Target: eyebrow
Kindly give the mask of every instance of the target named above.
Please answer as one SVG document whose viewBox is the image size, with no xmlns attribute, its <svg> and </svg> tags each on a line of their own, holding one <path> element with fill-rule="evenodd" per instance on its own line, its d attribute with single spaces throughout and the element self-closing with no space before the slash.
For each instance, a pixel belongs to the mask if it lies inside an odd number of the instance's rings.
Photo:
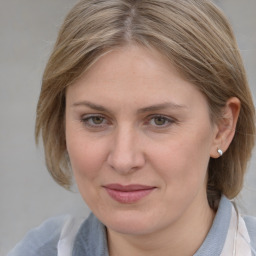
<svg viewBox="0 0 256 256">
<path fill-rule="evenodd" d="M 87 101 L 82 101 L 80 102 L 79 102 L 72 104 L 72 107 L 83 106 L 85 106 L 95 110 L 104 112 L 108 112 L 110 111 L 106 108 L 100 105 Z"/>
<path fill-rule="evenodd" d="M 163 103 L 152 105 L 138 109 L 137 112 L 138 114 L 148 112 L 152 112 L 167 109 L 187 109 L 189 108 L 185 105 L 181 105 L 171 102 L 165 102 Z M 72 107 L 83 106 L 85 106 L 91 108 L 91 109 L 103 112 L 111 112 L 111 111 L 101 105 L 97 104 L 87 101 L 83 101 L 72 104 Z"/>
<path fill-rule="evenodd" d="M 138 113 L 151 112 L 167 109 L 185 109 L 189 108 L 185 105 L 181 105 L 171 102 L 166 102 L 158 104 L 157 104 L 145 107 L 138 110 Z"/>
</svg>

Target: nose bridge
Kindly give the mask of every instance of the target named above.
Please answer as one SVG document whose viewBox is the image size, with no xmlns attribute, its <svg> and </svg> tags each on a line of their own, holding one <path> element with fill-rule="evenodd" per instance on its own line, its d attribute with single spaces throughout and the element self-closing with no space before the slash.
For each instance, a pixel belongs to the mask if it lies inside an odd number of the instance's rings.
<svg viewBox="0 0 256 256">
<path fill-rule="evenodd" d="M 139 140 L 138 131 L 133 127 L 129 125 L 124 125 L 117 128 L 114 135 L 112 147 L 108 159 L 109 163 L 114 170 L 123 174 L 126 174 L 137 169 L 143 165 L 144 161 L 143 153 L 139 144 Z"/>
</svg>

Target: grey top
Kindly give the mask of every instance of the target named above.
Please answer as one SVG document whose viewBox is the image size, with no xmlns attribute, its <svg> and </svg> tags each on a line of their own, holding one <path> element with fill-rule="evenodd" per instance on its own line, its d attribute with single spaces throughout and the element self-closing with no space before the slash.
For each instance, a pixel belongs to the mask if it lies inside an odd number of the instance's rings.
<svg viewBox="0 0 256 256">
<path fill-rule="evenodd" d="M 65 215 L 60 217 L 52 218 L 45 222 L 38 228 L 32 230 L 27 235 L 7 256 L 58 256 L 58 243 L 62 228 L 67 218 Z M 106 232 L 105 226 L 92 214 L 82 223 L 76 235 L 73 248 L 72 256 L 109 256 L 108 251 Z M 194 256 L 216 256 L 221 254 L 227 235 L 231 218 L 232 204 L 225 196 L 222 196 L 219 207 L 212 226 L 205 240 Z M 243 217 L 251 240 L 252 256 L 256 256 L 255 250 L 256 248 L 256 218 L 252 217 Z"/>
</svg>

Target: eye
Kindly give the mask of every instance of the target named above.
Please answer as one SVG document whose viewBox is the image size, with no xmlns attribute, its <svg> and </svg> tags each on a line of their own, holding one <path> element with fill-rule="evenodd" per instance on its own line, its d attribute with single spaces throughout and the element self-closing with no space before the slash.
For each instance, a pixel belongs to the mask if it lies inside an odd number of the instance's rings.
<svg viewBox="0 0 256 256">
<path fill-rule="evenodd" d="M 107 122 L 106 118 L 100 115 L 85 115 L 87 116 L 83 116 L 81 120 L 82 123 L 89 127 L 96 128 L 101 128 L 109 123 Z"/>
<path fill-rule="evenodd" d="M 154 115 L 156 116 L 151 116 L 151 117 L 148 122 L 151 125 L 155 127 L 164 128 L 172 124 L 173 122 L 174 124 L 174 120 L 168 117 L 160 115 Z"/>
<path fill-rule="evenodd" d="M 93 124 L 98 125 L 102 124 L 104 120 L 104 118 L 99 116 L 93 116 L 95 117 L 91 117 L 90 120 L 91 120 Z"/>
</svg>

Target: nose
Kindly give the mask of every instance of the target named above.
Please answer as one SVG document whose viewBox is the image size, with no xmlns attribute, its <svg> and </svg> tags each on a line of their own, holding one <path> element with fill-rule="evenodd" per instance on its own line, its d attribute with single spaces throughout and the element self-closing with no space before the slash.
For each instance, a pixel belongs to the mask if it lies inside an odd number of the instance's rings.
<svg viewBox="0 0 256 256">
<path fill-rule="evenodd" d="M 120 174 L 127 175 L 143 167 L 145 163 L 145 158 L 142 145 L 140 142 L 139 134 L 134 129 L 130 128 L 120 128 L 115 132 L 113 140 L 112 139 L 111 149 L 109 153 L 107 161 L 111 168 Z"/>
</svg>

